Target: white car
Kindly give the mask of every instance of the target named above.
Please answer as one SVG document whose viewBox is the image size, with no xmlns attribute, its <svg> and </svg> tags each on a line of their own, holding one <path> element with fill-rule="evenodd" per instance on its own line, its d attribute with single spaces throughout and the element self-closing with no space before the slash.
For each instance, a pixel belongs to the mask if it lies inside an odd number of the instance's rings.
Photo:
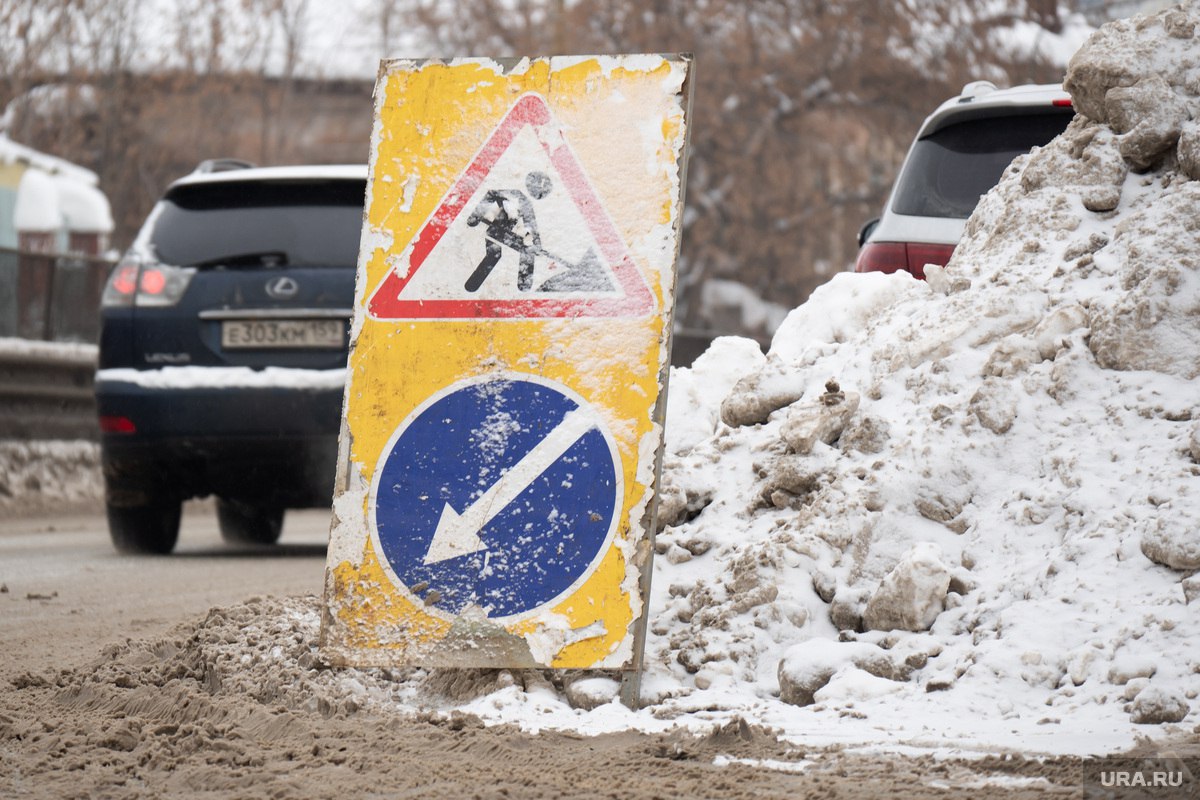
<svg viewBox="0 0 1200 800">
<path fill-rule="evenodd" d="M 944 102 L 923 123 L 903 165 L 881 217 L 867 223 L 859 233 L 860 250 L 855 267 L 855 272 L 894 272 L 903 269 L 923 279 L 925 264 L 946 265 L 962 234 L 965 223 L 983 195 L 993 187 L 1014 158 L 1048 142 L 1063 131 L 1074 115 L 1070 96 L 1058 85 L 1025 85 L 1001 90 L 985 80 L 967 84 L 960 95 Z"/>
</svg>

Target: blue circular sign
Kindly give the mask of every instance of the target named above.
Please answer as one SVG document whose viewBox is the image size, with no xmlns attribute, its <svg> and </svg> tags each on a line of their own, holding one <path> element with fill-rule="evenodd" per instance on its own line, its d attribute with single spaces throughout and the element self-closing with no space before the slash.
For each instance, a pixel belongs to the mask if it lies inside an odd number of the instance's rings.
<svg viewBox="0 0 1200 800">
<path fill-rule="evenodd" d="M 493 620 L 523 616 L 564 596 L 587 577 L 607 550 L 616 526 L 621 485 L 617 448 L 596 413 L 569 388 L 530 376 L 503 375 L 456 384 L 431 397 L 400 426 L 386 447 L 374 480 L 371 501 L 373 532 L 382 560 L 396 583 L 432 612 L 455 616 L 474 607 Z"/>
</svg>

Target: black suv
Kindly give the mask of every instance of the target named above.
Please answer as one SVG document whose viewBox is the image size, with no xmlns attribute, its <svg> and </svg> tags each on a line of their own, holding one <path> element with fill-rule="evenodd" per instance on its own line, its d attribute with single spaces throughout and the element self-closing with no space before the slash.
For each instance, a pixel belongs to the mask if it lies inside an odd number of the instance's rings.
<svg viewBox="0 0 1200 800">
<path fill-rule="evenodd" d="M 169 553 L 177 541 L 183 500 L 216 494 L 220 530 L 226 541 L 265 544 L 279 539 L 285 508 L 328 506 L 331 500 L 366 179 L 365 166 L 253 167 L 242 162 L 205 162 L 196 172 L 173 183 L 151 212 L 127 255 L 115 268 L 103 294 L 99 365 L 96 382 L 109 529 L 120 552 Z"/>
</svg>

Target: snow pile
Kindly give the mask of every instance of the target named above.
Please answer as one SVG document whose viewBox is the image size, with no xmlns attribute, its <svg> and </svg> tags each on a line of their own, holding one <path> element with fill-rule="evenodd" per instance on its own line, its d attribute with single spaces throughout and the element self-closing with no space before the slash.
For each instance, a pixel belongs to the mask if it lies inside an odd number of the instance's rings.
<svg viewBox="0 0 1200 800">
<path fill-rule="evenodd" d="M 99 447 L 96 443 L 82 440 L 68 441 L 26 441 L 0 440 L 0 513 L 26 513 L 34 510 L 97 507 L 103 500 L 103 481 L 101 473 Z"/>
<path fill-rule="evenodd" d="M 282 599 L 254 597 L 239 605 L 211 609 L 204 619 L 183 624 L 163 637 L 108 646 L 95 663 L 59 675 L 54 681 L 67 691 L 59 697 L 66 705 L 103 703 L 120 713 L 157 718 L 185 709 L 187 718 L 223 721 L 229 712 L 213 705 L 229 699 L 243 711 L 246 698 L 279 712 L 284 709 L 341 718 L 365 711 L 385 714 L 431 707 L 447 712 L 487 697 L 489 702 L 511 697 L 553 711 L 569 710 L 562 697 L 588 709 L 609 703 L 617 687 L 615 680 L 578 673 L 545 675 L 539 671 L 390 669 L 329 669 L 319 653 L 320 599 L 312 596 Z M 125 691 L 114 701 L 105 695 L 113 686 Z M 633 714 L 618 706 L 616 713 L 629 717 Z M 31 682 L 47 681 L 41 677 L 31 677 Z"/>
<path fill-rule="evenodd" d="M 765 701 L 763 716 L 790 732 L 848 716 L 916 738 L 958 733 L 990 742 L 1043 740 L 1086 749 L 1133 736 L 1132 723 L 1198 722 L 1200 616 L 1200 399 L 1193 380 L 1200 375 L 1200 168 L 1200 82 L 1199 9 L 1191 7 L 1105 26 L 1073 58 L 1066 83 L 1081 114 L 1057 141 L 1016 161 L 972 217 L 953 261 L 921 284 L 905 275 L 838 275 L 785 320 L 764 363 L 751 367 L 727 397 L 697 396 L 679 415 L 721 416 L 725 423 L 703 443 L 671 431 L 648 657 L 655 684 L 687 687 L 658 709 L 734 708 Z M 709 369 L 727 382 L 733 363 L 714 359 L 677 373 L 686 385 L 705 386 Z M 787 713 L 770 704 L 776 696 L 801 707 Z"/>
</svg>

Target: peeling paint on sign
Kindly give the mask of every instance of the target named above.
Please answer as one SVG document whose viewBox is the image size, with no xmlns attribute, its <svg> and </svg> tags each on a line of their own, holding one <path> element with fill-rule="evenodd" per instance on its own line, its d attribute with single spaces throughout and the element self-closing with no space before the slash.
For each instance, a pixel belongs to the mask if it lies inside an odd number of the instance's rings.
<svg viewBox="0 0 1200 800">
<path fill-rule="evenodd" d="M 681 214 L 689 58 L 641 55 L 534 59 L 383 62 L 375 94 L 375 119 L 342 435 L 342 455 L 326 574 L 322 645 L 332 663 L 351 665 L 620 668 L 637 663 L 648 577 Z"/>
</svg>

